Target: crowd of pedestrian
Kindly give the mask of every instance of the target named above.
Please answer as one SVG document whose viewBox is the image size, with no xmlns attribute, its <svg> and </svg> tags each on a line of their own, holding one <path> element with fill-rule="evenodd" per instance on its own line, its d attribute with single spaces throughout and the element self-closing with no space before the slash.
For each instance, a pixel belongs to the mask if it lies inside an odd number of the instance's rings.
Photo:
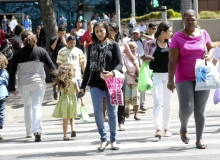
<svg viewBox="0 0 220 160">
<path fill-rule="evenodd" d="M 119 30 L 119 26 L 115 23 L 117 16 L 113 13 L 108 16 L 103 13 L 103 20 L 111 19 L 111 23 L 105 23 L 100 21 L 99 15 L 92 13 L 91 21 L 88 22 L 88 31 L 82 30 L 82 21 L 77 21 L 68 38 L 66 35 L 66 20 L 62 15 L 60 18 L 58 32 L 56 36 L 52 37 L 49 46 L 52 55 L 51 59 L 45 48 L 45 35 L 43 26 L 38 26 L 36 36 L 32 31 L 32 21 L 26 16 L 22 26 L 16 24 L 13 18 L 10 27 L 15 33 L 14 39 L 18 44 L 11 60 L 9 74 L 7 71 L 8 59 L 2 54 L 0 54 L 0 130 L 4 125 L 6 100 L 10 93 L 17 96 L 16 85 L 24 103 L 24 112 L 26 132 L 26 137 L 31 139 L 34 134 L 36 143 L 41 141 L 42 127 L 42 103 L 45 91 L 45 78 L 44 63 L 52 70 L 53 93 L 54 99 L 58 101 L 52 116 L 63 119 L 63 140 L 69 140 L 68 133 L 68 121 L 70 121 L 71 131 L 71 137 L 76 137 L 76 129 L 74 120 L 78 118 L 77 112 L 78 108 L 77 98 L 80 98 L 81 106 L 85 105 L 82 98 L 86 93 L 86 86 L 90 86 L 90 91 L 94 112 L 95 120 L 100 138 L 101 143 L 97 150 L 102 151 L 111 143 L 111 150 L 118 150 L 117 137 L 117 127 L 122 131 L 126 131 L 125 122 L 130 115 L 130 105 L 134 111 L 134 120 L 141 120 L 138 116 L 138 110 L 147 111 L 146 94 L 138 91 L 139 75 L 142 64 L 147 62 L 153 73 L 152 79 L 154 84 L 152 90 L 153 106 L 153 111 L 155 126 L 155 137 L 171 137 L 170 124 L 172 109 L 172 92 L 176 87 L 179 99 L 180 137 L 185 144 L 188 144 L 190 140 L 187 129 L 187 125 L 190 115 L 194 112 L 196 127 L 196 147 L 203 150 L 207 147 L 203 141 L 203 134 L 205 123 L 205 109 L 210 90 L 195 91 L 195 64 L 197 59 L 204 59 L 209 62 L 214 55 L 213 65 L 219 60 L 219 52 L 215 51 L 215 56 L 210 36 L 206 31 L 196 28 L 197 24 L 197 19 L 196 14 L 193 10 L 189 10 L 184 13 L 183 18 L 185 28 L 177 32 L 173 36 L 172 27 L 168 22 L 162 22 L 158 25 L 154 23 L 150 23 L 147 27 L 142 21 L 138 27 L 135 27 L 136 21 L 131 13 L 130 27 L 129 31 L 130 37 L 125 32 L 122 36 Z M 105 81 L 122 73 L 124 81 L 121 90 L 123 97 L 123 103 L 119 105 L 111 103 L 111 96 Z M 1 23 L 2 27 L 0 37 L 0 45 L 3 44 L 6 35 L 8 22 L 5 15 Z M 204 35 L 208 54 L 204 56 L 204 48 L 201 31 Z M 108 141 L 106 121 L 108 121 L 110 136 L 110 142 Z M 0 140 L 4 139 L 0 134 Z"/>
</svg>

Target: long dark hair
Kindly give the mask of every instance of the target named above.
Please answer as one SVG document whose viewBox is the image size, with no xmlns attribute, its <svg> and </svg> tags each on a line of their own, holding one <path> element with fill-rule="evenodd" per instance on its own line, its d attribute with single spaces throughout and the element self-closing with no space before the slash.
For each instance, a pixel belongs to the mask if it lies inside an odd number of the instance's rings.
<svg viewBox="0 0 220 160">
<path fill-rule="evenodd" d="M 104 39 L 108 38 L 110 41 L 110 42 L 114 41 L 114 39 L 111 35 L 111 34 L 108 33 L 108 25 L 107 24 L 102 22 L 97 22 L 99 23 L 95 23 L 93 29 L 92 40 L 92 44 L 97 43 L 98 43 L 99 39 L 97 37 L 95 33 L 95 28 L 98 26 L 102 26 L 106 31 L 106 38 Z"/>
<path fill-rule="evenodd" d="M 117 33 L 114 38 L 116 42 L 120 42 L 118 41 L 122 39 L 121 36 L 121 35 L 119 31 L 119 26 L 115 23 L 110 23 L 108 26 L 112 27 L 115 32 Z"/>
<path fill-rule="evenodd" d="M 161 22 L 158 27 L 156 32 L 154 36 L 155 36 L 155 40 L 156 39 L 160 36 L 162 31 L 166 32 L 168 30 L 170 30 L 168 29 L 172 26 L 167 22 Z M 165 41 L 166 42 L 168 42 L 167 38 Z"/>
</svg>

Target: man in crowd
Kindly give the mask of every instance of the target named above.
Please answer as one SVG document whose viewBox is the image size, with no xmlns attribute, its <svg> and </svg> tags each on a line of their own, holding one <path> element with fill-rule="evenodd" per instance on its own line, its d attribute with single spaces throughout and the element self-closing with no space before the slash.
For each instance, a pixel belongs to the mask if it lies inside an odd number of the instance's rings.
<svg viewBox="0 0 220 160">
<path fill-rule="evenodd" d="M 147 35 L 153 38 L 154 38 L 154 35 L 157 29 L 157 24 L 155 23 L 149 23 L 148 28 L 148 32 L 144 35 Z"/>
<path fill-rule="evenodd" d="M 141 33 L 142 32 L 144 33 L 147 32 L 147 28 L 145 24 L 144 25 L 144 21 L 141 21 L 140 25 L 138 27 Z"/>
<path fill-rule="evenodd" d="M 13 15 L 11 20 L 9 24 L 10 30 L 13 32 L 16 25 L 18 25 L 18 24 L 14 16 L 15 15 Z"/>
<path fill-rule="evenodd" d="M 136 22 L 135 17 L 134 18 L 133 14 L 130 15 L 131 18 L 129 24 L 129 35 L 132 36 L 132 31 L 135 26 Z"/>
<path fill-rule="evenodd" d="M 58 32 L 57 36 L 51 38 L 50 45 L 50 47 L 49 48 L 52 53 L 52 60 L 54 64 L 56 67 L 57 69 L 58 67 L 58 66 L 56 62 L 57 62 L 57 58 L 59 50 L 65 46 L 67 46 L 67 42 L 66 41 L 67 39 L 66 34 L 66 30 L 64 26 L 60 26 Z M 58 98 L 58 92 L 56 88 L 56 85 L 53 85 L 53 90 L 54 94 L 53 95 L 55 100 L 59 99 Z M 54 81 L 54 79 L 51 80 Z"/>
<path fill-rule="evenodd" d="M 22 25 L 24 26 L 24 30 L 28 30 L 32 31 L 32 23 L 31 19 L 29 19 L 28 15 L 26 15 L 24 20 L 23 21 Z"/>
<path fill-rule="evenodd" d="M 6 15 L 4 15 L 2 21 L 1 19 L 2 30 L 6 33 L 7 32 L 8 20 L 6 17 Z"/>
</svg>

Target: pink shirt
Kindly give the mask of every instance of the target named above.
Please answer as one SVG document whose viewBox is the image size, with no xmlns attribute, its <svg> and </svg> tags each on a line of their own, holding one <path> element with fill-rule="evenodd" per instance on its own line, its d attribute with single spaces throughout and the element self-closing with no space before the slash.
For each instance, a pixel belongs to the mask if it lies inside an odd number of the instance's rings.
<svg viewBox="0 0 220 160">
<path fill-rule="evenodd" d="M 175 74 L 175 83 L 177 83 L 187 81 L 194 81 L 195 79 L 195 68 L 196 60 L 198 59 L 202 59 L 202 58 L 205 53 L 204 47 L 202 39 L 202 36 L 200 35 L 196 37 L 190 37 L 186 35 L 180 31 L 179 31 L 175 33 L 172 39 L 169 47 L 170 49 L 175 48 L 179 48 L 179 60 L 178 58 Z M 206 43 L 206 45 L 210 43 L 211 43 L 211 39 L 209 35 L 206 31 L 207 30 L 203 30 L 204 32 L 205 39 Z"/>
</svg>

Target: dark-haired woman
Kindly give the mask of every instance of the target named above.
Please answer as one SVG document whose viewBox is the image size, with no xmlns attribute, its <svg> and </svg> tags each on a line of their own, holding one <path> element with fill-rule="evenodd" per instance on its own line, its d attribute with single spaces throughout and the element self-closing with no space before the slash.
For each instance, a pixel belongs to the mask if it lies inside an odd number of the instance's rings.
<svg viewBox="0 0 220 160">
<path fill-rule="evenodd" d="M 50 69 L 57 70 L 53 63 L 45 49 L 44 49 L 35 45 L 37 44 L 36 36 L 30 31 L 23 31 L 21 34 L 21 39 L 24 47 L 14 53 L 16 54 L 13 55 L 9 77 L 9 84 L 8 89 L 13 95 L 17 95 L 15 87 L 15 75 L 17 70 L 18 84 L 18 89 L 24 104 L 24 113 L 27 138 L 32 138 L 32 132 L 35 136 L 35 142 L 41 141 L 42 125 L 42 103 L 46 87 L 45 80 L 46 77 L 44 69 L 44 62 Z"/>
<path fill-rule="evenodd" d="M 157 31 L 155 34 L 155 39 L 147 42 L 146 44 L 145 51 L 145 55 L 154 57 L 154 61 L 146 60 L 144 61 L 150 62 L 150 67 L 153 71 L 153 79 L 154 85 L 152 89 L 152 92 L 154 104 L 154 110 L 153 108 L 155 126 L 156 132 L 155 137 L 157 137 L 161 138 L 163 130 L 164 130 L 164 135 L 165 137 L 169 137 L 171 136 L 171 132 L 169 130 L 169 125 L 171 114 L 171 96 L 172 92 L 167 88 L 168 76 L 169 48 L 168 41 L 171 37 L 173 33 L 172 32 L 172 28 L 169 23 L 165 22 L 161 22 L 158 27 Z"/>
<path fill-rule="evenodd" d="M 75 28 L 71 30 L 70 34 L 75 36 L 77 39 L 76 43 L 76 47 L 79 48 L 84 52 L 84 45 L 80 43 L 80 40 L 85 32 L 84 28 L 83 30 L 82 27 L 82 21 L 78 20 L 75 24 Z"/>
<path fill-rule="evenodd" d="M 181 140 L 186 144 L 188 144 L 190 140 L 187 129 L 188 121 L 193 111 L 194 115 L 196 127 L 196 144 L 197 148 L 201 149 L 205 149 L 206 147 L 203 142 L 202 137 L 206 118 L 205 109 L 209 95 L 210 91 L 209 90 L 195 91 L 195 65 L 197 59 L 205 59 L 206 61 L 210 61 L 214 53 L 214 48 L 212 44 L 211 39 L 209 35 L 205 30 L 201 30 L 196 28 L 197 24 L 197 19 L 195 10 L 188 10 L 184 13 L 183 20 L 185 28 L 175 33 L 173 37 L 170 45 L 169 56 L 169 80 L 167 86 L 172 92 L 175 88 L 174 81 L 174 72 L 175 74 L 175 80 L 176 86 L 179 102 L 179 116 L 181 124 L 180 132 Z M 201 32 L 203 32 L 206 46 L 203 43 Z M 207 48 L 209 54 L 205 55 L 205 46 Z"/>
<path fill-rule="evenodd" d="M 110 105 L 110 95 L 107 87 L 105 81 L 105 79 L 109 78 L 114 76 L 114 70 L 121 71 L 122 67 L 122 62 L 120 50 L 118 44 L 116 43 L 108 32 L 108 26 L 104 23 L 99 22 L 94 25 L 94 29 L 92 37 L 92 44 L 89 45 L 88 52 L 88 56 L 89 56 L 86 67 L 83 80 L 81 87 L 81 92 L 85 94 L 85 88 L 87 84 L 90 86 L 90 91 L 93 105 L 94 109 L 95 120 L 98 128 L 99 133 L 101 137 L 101 143 L 99 148 L 98 146 L 98 151 L 104 151 L 106 146 L 108 145 L 107 138 L 107 130 L 105 124 L 103 113 L 103 92 L 106 97 L 107 111 L 109 119 L 110 134 L 110 138 L 111 146 L 112 150 L 118 150 L 119 148 L 116 143 L 117 133 L 117 122 L 116 105 Z"/>
<path fill-rule="evenodd" d="M 119 45 L 122 58 L 125 54 L 135 67 L 137 71 L 138 74 L 139 72 L 139 68 L 137 62 L 135 61 L 135 57 L 133 56 L 127 43 L 123 42 L 120 34 L 118 25 L 116 23 L 112 23 L 108 25 L 108 31 Z M 120 131 L 124 131 L 125 130 L 123 126 L 125 121 L 125 100 L 123 106 L 118 106 L 118 117 L 119 129 Z M 124 97 L 124 101 L 125 99 L 125 92 L 127 81 L 127 71 L 126 67 L 123 61 L 123 66 L 122 71 L 125 75 L 125 80 L 122 89 Z M 140 119 L 136 117 L 135 117 L 136 120 Z M 127 115 L 127 119 L 128 117 L 130 115 Z"/>
</svg>

